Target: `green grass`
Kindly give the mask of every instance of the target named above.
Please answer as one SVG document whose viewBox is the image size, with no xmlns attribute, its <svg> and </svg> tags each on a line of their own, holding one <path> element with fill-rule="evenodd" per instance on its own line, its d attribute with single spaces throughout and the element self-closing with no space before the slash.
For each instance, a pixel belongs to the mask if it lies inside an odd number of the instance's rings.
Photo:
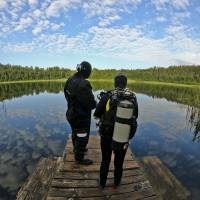
<svg viewBox="0 0 200 200">
<path fill-rule="evenodd" d="M 0 84 L 7 84 L 22 83 L 27 83 L 42 82 L 64 82 L 67 80 L 65 79 L 54 79 L 50 80 L 27 80 L 13 81 L 0 82 Z"/>
<path fill-rule="evenodd" d="M 128 80 L 128 84 L 132 84 L 136 83 L 140 84 L 138 83 L 144 84 L 159 85 L 173 86 L 176 87 L 186 87 L 190 88 L 199 87 L 200 89 L 200 84 L 191 84 L 175 83 L 162 82 L 156 81 L 150 81 L 134 80 Z M 90 79 L 91 82 L 108 82 L 113 83 L 113 80 L 111 79 Z"/>
<path fill-rule="evenodd" d="M 131 84 L 138 83 L 139 85 L 139 83 L 143 84 L 160 85 L 174 86 L 179 87 L 185 87 L 192 88 L 196 87 L 200 88 L 200 84 L 192 84 L 176 83 L 161 82 L 155 81 L 150 81 L 134 80 L 128 80 L 128 83 Z M 65 79 L 53 79 L 49 80 L 26 80 L 16 81 L 0 82 L 0 84 L 9 84 L 22 83 L 26 83 L 43 82 L 64 82 L 67 80 Z M 89 79 L 90 82 L 102 82 L 113 83 L 113 79 Z"/>
</svg>

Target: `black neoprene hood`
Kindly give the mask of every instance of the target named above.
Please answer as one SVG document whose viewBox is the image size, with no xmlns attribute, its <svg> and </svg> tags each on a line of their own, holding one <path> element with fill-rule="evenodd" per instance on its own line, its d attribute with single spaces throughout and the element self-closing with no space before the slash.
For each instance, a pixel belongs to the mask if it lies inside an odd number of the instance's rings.
<svg viewBox="0 0 200 200">
<path fill-rule="evenodd" d="M 80 63 L 80 67 L 77 69 L 79 73 L 80 73 L 85 77 L 83 78 L 88 78 L 90 76 L 92 69 L 92 67 L 90 63 L 86 61 L 84 61 Z"/>
<path fill-rule="evenodd" d="M 115 89 L 117 87 L 121 88 L 125 88 L 127 84 L 127 79 L 126 75 L 122 74 L 117 74 L 114 79 Z"/>
</svg>

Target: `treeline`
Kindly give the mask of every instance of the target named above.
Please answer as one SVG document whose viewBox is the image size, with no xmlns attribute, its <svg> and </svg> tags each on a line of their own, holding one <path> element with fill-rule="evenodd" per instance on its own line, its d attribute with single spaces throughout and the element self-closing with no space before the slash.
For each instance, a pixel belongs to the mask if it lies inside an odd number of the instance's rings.
<svg viewBox="0 0 200 200">
<path fill-rule="evenodd" d="M 49 68 L 31 67 L 24 67 L 17 65 L 11 65 L 7 64 L 7 65 L 0 64 L 0 80 L 1 82 L 10 81 L 29 80 L 45 80 L 58 79 L 65 78 L 69 76 L 73 73 L 72 70 L 64 68 L 54 67 Z"/>
<path fill-rule="evenodd" d="M 93 69 L 91 78 L 96 79 L 111 79 L 118 73 L 123 73 L 127 75 L 129 79 L 137 80 L 154 81 L 168 82 L 181 83 L 200 83 L 200 66 L 171 66 L 167 68 L 156 67 L 145 69 L 140 69 L 130 70 L 126 69 L 122 70 L 111 69 L 101 70 L 95 68 Z M 74 71 L 66 68 L 54 67 L 44 69 L 39 67 L 25 67 L 14 65 L 6 65 L 0 64 L 0 82 L 10 81 L 27 80 L 44 80 L 61 79 L 66 78 L 73 74 Z"/>
<path fill-rule="evenodd" d="M 100 70 L 94 69 L 92 74 L 92 78 L 107 78 L 112 77 L 116 74 L 121 72 L 127 75 L 129 79 L 135 80 L 154 81 L 166 82 L 179 83 L 200 83 L 200 65 L 198 66 L 171 66 L 167 68 L 155 67 L 146 69 L 126 70 Z"/>
</svg>

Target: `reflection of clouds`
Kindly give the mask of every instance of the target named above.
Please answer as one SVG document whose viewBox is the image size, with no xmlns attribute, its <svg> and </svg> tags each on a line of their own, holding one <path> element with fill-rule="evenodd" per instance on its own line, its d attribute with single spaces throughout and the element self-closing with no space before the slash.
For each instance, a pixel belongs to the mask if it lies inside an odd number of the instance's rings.
<svg viewBox="0 0 200 200">
<path fill-rule="evenodd" d="M 46 93 L 32 96 L 23 96 L 23 97 L 6 101 L 7 115 L 3 112 L 0 119 L 0 185 L 8 189 L 8 193 L 14 192 L 23 182 L 29 173 L 31 173 L 35 165 L 42 155 L 50 157 L 56 155 L 61 155 L 64 147 L 67 134 L 71 132 L 65 118 L 66 104 L 64 97 L 62 93 L 56 94 L 50 94 Z M 132 141 L 131 147 L 138 156 L 149 155 L 156 155 L 170 167 L 177 176 L 195 190 L 200 183 L 200 172 L 199 145 L 191 142 L 192 138 L 190 131 L 187 126 L 185 115 L 186 115 L 186 107 L 163 99 L 153 98 L 141 94 L 137 94 L 139 106 L 139 126 L 136 135 Z M 91 132 L 96 132 L 96 128 L 94 120 L 91 121 Z M 29 87 L 27 92 L 32 90 Z"/>
<path fill-rule="evenodd" d="M 35 115 L 34 111 L 29 108 L 23 108 L 25 109 L 21 108 L 16 108 L 18 109 L 9 109 L 8 114 L 10 117 L 21 117 L 21 118 L 25 117 L 23 118 L 27 117 L 31 117 L 35 116 Z"/>
<path fill-rule="evenodd" d="M 167 154 L 162 157 L 162 161 L 168 165 L 170 167 L 176 167 L 177 163 L 177 160 L 176 155 L 171 154 Z"/>
<path fill-rule="evenodd" d="M 156 107 L 157 101 L 153 100 L 149 98 L 148 106 L 144 107 L 140 109 L 141 114 L 139 127 L 131 147 L 133 148 L 135 153 L 139 156 L 154 155 L 158 156 L 173 172 L 192 192 L 197 191 L 199 193 L 200 175 L 199 171 L 200 164 L 199 153 L 199 148 L 198 144 L 194 144 L 191 139 L 192 135 L 189 130 L 187 126 L 187 121 L 185 117 L 186 111 L 186 106 L 176 108 L 174 103 L 168 102 L 164 102 L 170 109 L 164 112 L 164 110 L 160 104 Z M 148 114 L 148 118 L 142 117 Z"/>
<path fill-rule="evenodd" d="M 178 108 L 176 103 L 169 102 L 163 99 L 159 99 L 145 98 L 140 99 L 140 95 L 137 95 L 138 99 L 139 108 L 140 116 L 138 116 L 144 120 L 149 120 L 151 121 L 155 119 L 160 119 L 160 115 L 168 115 L 168 113 L 184 116 L 185 110 L 183 113 L 183 109 Z"/>
<path fill-rule="evenodd" d="M 61 155 L 65 144 L 67 126 L 63 109 L 66 105 L 58 103 L 58 107 L 56 100 L 59 96 L 51 98 L 51 95 L 46 98 L 40 98 L 40 94 L 39 96 L 26 97 L 22 97 L 23 104 L 20 104 L 20 99 L 13 100 L 8 102 L 9 111 L 9 115 L 3 115 L 0 119 L 0 138 L 1 136 L 0 145 L 0 185 L 6 189 L 9 194 L 15 194 L 15 192 L 25 179 L 29 173 L 31 173 L 35 165 L 42 156 L 49 156 Z M 46 103 L 46 101 L 50 101 L 50 103 Z"/>
</svg>

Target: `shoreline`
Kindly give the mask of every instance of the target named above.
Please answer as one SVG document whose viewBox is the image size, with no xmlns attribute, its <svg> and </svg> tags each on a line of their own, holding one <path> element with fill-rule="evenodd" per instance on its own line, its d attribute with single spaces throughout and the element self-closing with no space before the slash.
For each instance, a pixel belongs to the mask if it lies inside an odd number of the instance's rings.
<svg viewBox="0 0 200 200">
<path fill-rule="evenodd" d="M 152 81 L 134 80 L 128 80 L 128 84 L 134 84 L 132 83 L 143 84 L 160 85 L 172 86 L 181 87 L 196 88 L 200 88 L 200 84 L 188 83 L 178 83 L 166 82 Z M 0 82 L 0 86 L 2 84 L 16 84 L 31 83 L 35 83 L 52 82 L 64 82 L 67 80 L 65 79 L 52 79 L 50 80 L 28 80 L 12 81 Z M 89 79 L 90 82 L 104 82 L 113 83 L 113 80 L 111 79 Z"/>
</svg>

